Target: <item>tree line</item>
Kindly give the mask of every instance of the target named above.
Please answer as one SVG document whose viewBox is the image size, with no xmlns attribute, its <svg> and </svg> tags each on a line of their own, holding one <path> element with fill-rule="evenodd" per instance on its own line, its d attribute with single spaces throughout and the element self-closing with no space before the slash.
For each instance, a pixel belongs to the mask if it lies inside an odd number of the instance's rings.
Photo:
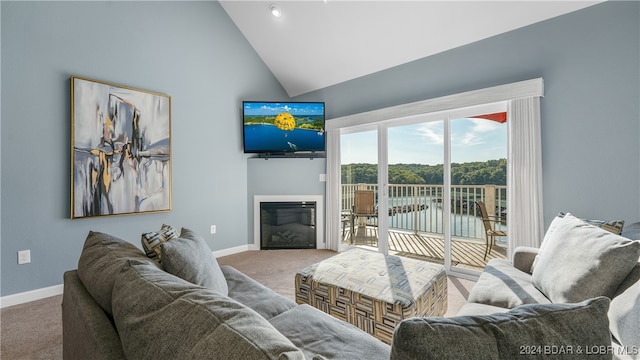
<svg viewBox="0 0 640 360">
<path fill-rule="evenodd" d="M 483 162 L 451 163 L 451 181 L 452 185 L 483 185 L 487 184 L 500 185 L 506 185 L 506 175 L 507 159 L 497 159 Z M 439 185 L 443 184 L 444 170 L 442 164 L 435 165 L 415 164 L 394 164 L 389 166 L 389 184 L 426 184 Z M 354 163 L 356 164 L 342 164 L 342 183 L 348 183 L 352 184 L 363 183 L 377 183 L 377 164 Z"/>
</svg>

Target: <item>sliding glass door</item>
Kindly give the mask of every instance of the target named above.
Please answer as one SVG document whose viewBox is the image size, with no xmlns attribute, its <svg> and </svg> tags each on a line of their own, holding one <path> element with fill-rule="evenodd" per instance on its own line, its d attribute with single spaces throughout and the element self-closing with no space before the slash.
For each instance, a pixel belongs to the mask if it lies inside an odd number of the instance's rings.
<svg viewBox="0 0 640 360">
<path fill-rule="evenodd" d="M 340 133 L 341 205 L 342 245 L 346 247 L 361 247 L 442 264 L 450 271 L 472 274 L 481 270 L 489 259 L 496 257 L 506 257 L 506 242 L 501 239 L 492 239 L 489 247 L 482 217 L 477 205 L 479 201 L 498 211 L 498 217 L 506 212 L 506 124 L 487 118 L 484 111 L 495 110 L 494 106 L 489 108 L 478 108 L 433 115 L 425 115 L 401 119 L 393 119 L 366 127 L 343 128 Z M 506 216 L 494 222 L 495 229 L 505 229 Z"/>
<path fill-rule="evenodd" d="M 379 208 L 380 190 L 378 172 L 378 131 L 376 126 L 364 128 L 346 129 L 340 138 L 341 154 L 340 158 L 341 222 L 341 244 L 346 247 L 355 246 L 377 249 L 379 248 Z"/>
<path fill-rule="evenodd" d="M 506 236 L 487 236 L 487 226 L 496 231 L 503 231 L 506 235 L 506 220 L 507 135 L 506 112 L 491 114 L 475 112 L 465 117 L 455 118 L 450 121 L 451 140 L 450 155 L 450 174 L 449 178 L 451 202 L 450 214 L 451 252 L 452 266 L 472 270 L 483 269 L 488 261 L 494 258 L 506 258 L 507 250 Z M 480 206 L 484 207 L 486 213 L 484 217 Z"/>
<path fill-rule="evenodd" d="M 446 210 L 443 206 L 445 199 L 444 185 L 445 143 L 445 121 L 440 119 L 427 120 L 417 119 L 421 121 L 388 127 L 388 167 L 387 171 L 388 187 L 388 205 L 389 249 L 390 253 L 442 264 L 445 260 L 445 230 Z"/>
</svg>

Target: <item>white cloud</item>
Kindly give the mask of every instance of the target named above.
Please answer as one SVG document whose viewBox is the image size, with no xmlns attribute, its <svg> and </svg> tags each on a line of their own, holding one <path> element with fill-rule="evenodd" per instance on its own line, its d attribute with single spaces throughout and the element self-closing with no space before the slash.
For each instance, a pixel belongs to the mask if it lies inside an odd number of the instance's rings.
<svg viewBox="0 0 640 360">
<path fill-rule="evenodd" d="M 471 121 L 472 125 L 471 131 L 480 132 L 488 132 L 496 130 L 503 124 L 501 124 L 495 121 L 483 119 L 479 119 L 471 118 L 466 120 Z"/>
<path fill-rule="evenodd" d="M 427 123 L 420 125 L 417 129 L 419 135 L 429 140 L 435 144 L 443 144 L 444 142 L 442 122 L 432 122 L 431 123 Z"/>
<path fill-rule="evenodd" d="M 465 133 L 459 143 L 459 144 L 467 146 L 473 146 L 482 144 L 485 142 L 481 138 L 472 133 Z M 454 139 L 453 138 L 454 144 L 456 139 Z"/>
<path fill-rule="evenodd" d="M 488 138 L 494 134 L 501 131 L 501 124 L 490 120 L 466 118 L 464 119 L 456 119 L 452 128 L 452 142 L 454 146 L 478 146 L 487 144 L 491 142 Z"/>
</svg>

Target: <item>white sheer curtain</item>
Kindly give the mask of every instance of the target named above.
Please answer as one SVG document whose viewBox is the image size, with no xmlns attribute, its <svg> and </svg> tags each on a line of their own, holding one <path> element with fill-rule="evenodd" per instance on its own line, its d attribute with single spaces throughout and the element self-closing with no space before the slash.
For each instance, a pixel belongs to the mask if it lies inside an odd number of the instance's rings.
<svg viewBox="0 0 640 360">
<path fill-rule="evenodd" d="M 338 251 L 340 244 L 340 228 L 341 224 L 340 217 L 341 206 L 340 197 L 341 182 L 340 159 L 340 129 L 331 129 L 326 131 L 327 139 L 327 153 L 326 164 L 327 168 L 326 187 L 326 230 L 325 234 L 326 240 L 326 248 L 331 250 Z"/>
<path fill-rule="evenodd" d="M 543 214 L 543 207 L 541 147 L 540 114 L 540 97 L 529 97 L 511 100 L 508 104 L 508 162 L 507 185 L 507 230 L 509 246 L 508 259 L 512 257 L 513 250 L 518 246 L 524 246 L 539 247 L 544 233 Z"/>
</svg>

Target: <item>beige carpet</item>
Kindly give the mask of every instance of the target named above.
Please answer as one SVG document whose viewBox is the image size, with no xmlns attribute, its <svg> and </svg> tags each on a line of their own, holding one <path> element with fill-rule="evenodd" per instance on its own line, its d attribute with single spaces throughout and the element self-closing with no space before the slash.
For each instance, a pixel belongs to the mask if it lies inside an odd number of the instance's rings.
<svg viewBox="0 0 640 360">
<path fill-rule="evenodd" d="M 19 360 L 62 359 L 62 337 L 61 306 L 62 296 L 55 296 L 49 298 L 2 309 L 0 315 L 0 359 Z M 297 271 L 309 265 L 337 254 L 327 250 L 270 250 L 268 251 L 250 251 L 218 258 L 220 265 L 231 265 L 268 287 L 288 298 L 294 300 L 294 276 Z M 454 316 L 460 307 L 465 304 L 469 291 L 475 282 L 449 276 L 448 289 L 448 310 L 445 316 Z"/>
<path fill-rule="evenodd" d="M 0 360 L 39 360 L 62 359 L 62 336 L 61 309 L 62 295 L 2 309 L 0 320 L 1 325 L 0 336 L 1 347 L 0 354 Z"/>
</svg>

